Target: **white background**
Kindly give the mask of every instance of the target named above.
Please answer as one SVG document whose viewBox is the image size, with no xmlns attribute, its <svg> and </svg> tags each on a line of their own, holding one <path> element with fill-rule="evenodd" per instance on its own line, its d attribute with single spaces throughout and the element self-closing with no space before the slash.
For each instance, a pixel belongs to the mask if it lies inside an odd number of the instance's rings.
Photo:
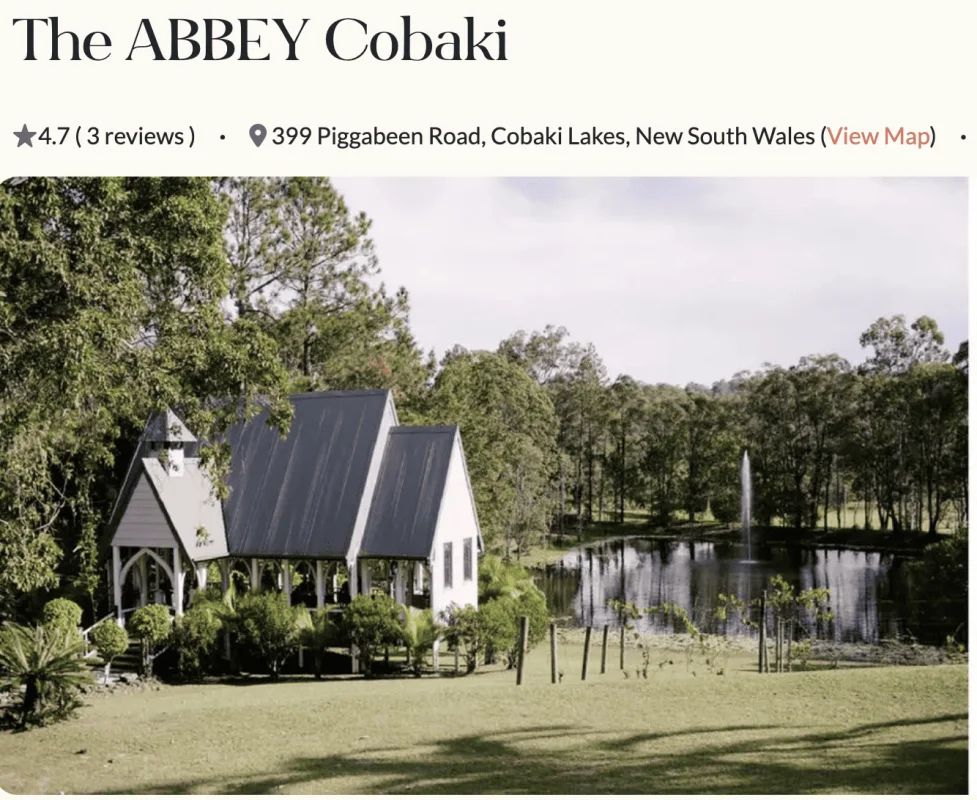
<svg viewBox="0 0 977 800">
<path fill-rule="evenodd" d="M 977 72 L 974 5 L 970 0 L 928 3 L 867 0 L 840 2 L 654 2 L 638 0 L 604 2 L 408 0 L 322 2 L 307 0 L 170 0 L 164 4 L 126 1 L 6 0 L 0 25 L 4 94 L 0 118 L 0 174 L 150 174 L 553 175 L 968 174 L 977 142 L 973 80 Z M 254 148 L 246 132 L 254 123 L 413 128 L 564 124 L 605 128 L 774 125 L 818 129 L 824 124 L 874 128 L 887 125 L 937 128 L 938 147 L 924 151 L 896 148 L 534 148 L 338 150 L 321 148 Z M 125 57 L 143 15 L 164 31 L 167 17 L 310 17 L 296 62 L 283 62 L 279 45 L 271 62 L 126 62 Z M 365 19 L 372 28 L 396 30 L 402 13 L 427 30 L 463 29 L 462 16 L 472 15 L 488 30 L 505 18 L 509 62 L 336 62 L 325 53 L 324 34 L 329 22 L 348 15 Z M 17 148 L 11 131 L 28 126 L 94 124 L 106 129 L 194 127 L 199 137 L 195 149 L 133 148 L 86 150 L 53 147 Z M 112 57 L 103 62 L 23 62 L 25 27 L 10 24 L 16 16 L 56 16 L 72 30 L 104 30 L 113 37 Z"/>
</svg>

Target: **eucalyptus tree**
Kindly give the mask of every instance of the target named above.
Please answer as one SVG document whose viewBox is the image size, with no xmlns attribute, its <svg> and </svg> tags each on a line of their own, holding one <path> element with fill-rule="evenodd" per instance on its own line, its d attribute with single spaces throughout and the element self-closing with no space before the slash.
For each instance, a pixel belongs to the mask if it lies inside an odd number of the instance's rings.
<svg viewBox="0 0 977 800">
<path fill-rule="evenodd" d="M 549 396 L 521 366 L 497 354 L 483 351 L 471 352 L 458 348 L 446 356 L 435 380 L 424 413 L 427 422 L 435 424 L 458 424 L 461 430 L 483 534 L 489 546 L 499 551 L 521 553 L 548 530 L 553 511 L 553 498 L 550 481 L 557 455 L 557 419 Z"/>
<path fill-rule="evenodd" d="M 870 476 L 882 527 L 898 531 L 924 528 L 935 531 L 951 498 L 959 498 L 966 471 L 965 449 L 960 444 L 967 431 L 966 347 L 961 345 L 955 365 L 948 363 L 951 357 L 945 346 L 945 337 L 934 320 L 923 315 L 908 326 L 903 315 L 879 319 L 862 334 L 860 343 L 871 351 L 861 369 L 856 430 L 861 471 Z"/>
<path fill-rule="evenodd" d="M 641 466 L 646 480 L 645 503 L 653 521 L 660 525 L 669 525 L 674 511 L 681 505 L 681 484 L 684 472 L 683 453 L 683 443 L 686 409 L 683 389 L 661 385 L 644 388 L 644 401 L 641 417 Z"/>
<path fill-rule="evenodd" d="M 614 504 L 617 521 L 623 523 L 625 518 L 625 505 L 627 500 L 637 500 L 640 495 L 640 471 L 639 456 L 642 412 L 644 403 L 641 385 L 630 376 L 622 375 L 617 378 L 609 388 L 609 402 L 610 408 L 609 431 L 612 446 L 605 461 L 614 478 Z"/>
</svg>

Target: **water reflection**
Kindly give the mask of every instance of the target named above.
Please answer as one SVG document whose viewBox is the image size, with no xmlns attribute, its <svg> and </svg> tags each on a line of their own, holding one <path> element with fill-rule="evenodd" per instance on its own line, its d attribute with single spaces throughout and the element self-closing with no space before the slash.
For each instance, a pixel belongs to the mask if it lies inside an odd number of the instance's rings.
<svg viewBox="0 0 977 800">
<path fill-rule="evenodd" d="M 570 554 L 541 573 L 538 579 L 554 615 L 572 617 L 578 624 L 615 625 L 618 616 L 607 604 L 613 599 L 631 601 L 640 608 L 671 602 L 686 608 L 703 631 L 734 634 L 747 632 L 739 619 L 717 620 L 713 614 L 719 593 L 731 594 L 744 598 L 758 596 L 773 575 L 779 574 L 801 589 L 826 587 L 831 593 L 830 606 L 835 618 L 818 626 L 817 635 L 838 641 L 872 642 L 909 633 L 907 619 L 912 597 L 906 558 L 896 555 L 852 550 L 753 545 L 753 562 L 746 562 L 743 544 L 632 539 L 583 548 Z M 659 619 L 642 619 L 638 626 L 646 632 L 670 632 L 678 628 Z M 912 630 L 919 639 L 927 640 L 926 631 Z M 816 627 L 810 617 L 805 624 Z"/>
</svg>

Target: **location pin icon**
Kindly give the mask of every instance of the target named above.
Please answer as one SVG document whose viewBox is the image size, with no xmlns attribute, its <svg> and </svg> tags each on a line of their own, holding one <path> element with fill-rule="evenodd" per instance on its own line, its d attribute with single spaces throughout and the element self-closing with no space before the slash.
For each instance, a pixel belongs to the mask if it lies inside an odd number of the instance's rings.
<svg viewBox="0 0 977 800">
<path fill-rule="evenodd" d="M 257 122 L 256 124 L 252 125 L 249 131 L 250 136 L 255 146 L 260 147 L 265 139 L 267 134 L 267 130 L 265 126 Z"/>
</svg>

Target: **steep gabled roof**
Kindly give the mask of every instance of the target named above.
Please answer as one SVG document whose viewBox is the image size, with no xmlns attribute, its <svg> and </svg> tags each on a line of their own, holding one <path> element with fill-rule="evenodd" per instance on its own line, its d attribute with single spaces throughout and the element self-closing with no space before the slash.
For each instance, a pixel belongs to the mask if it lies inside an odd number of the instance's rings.
<svg viewBox="0 0 977 800">
<path fill-rule="evenodd" d="M 158 442 L 175 442 L 192 443 L 197 441 L 196 437 L 192 434 L 183 422 L 172 410 L 167 408 L 164 412 L 155 412 L 150 418 L 142 437 L 143 441 Z"/>
<path fill-rule="evenodd" d="M 429 557 L 436 530 L 457 431 L 457 427 L 393 427 L 390 431 L 360 553 L 363 557 L 425 559 Z"/>
<path fill-rule="evenodd" d="M 244 556 L 345 558 L 354 529 L 375 448 L 383 444 L 377 442 L 389 395 L 387 391 L 309 393 L 291 396 L 295 412 L 290 430 L 285 438 L 267 425 L 265 412 L 227 432 L 231 449 L 230 492 L 223 509 L 230 553 Z"/>
<path fill-rule="evenodd" d="M 179 539 L 184 551 L 190 559 L 196 562 L 214 559 L 229 555 L 220 500 L 215 493 L 213 483 L 195 458 L 185 459 L 183 474 L 179 476 L 170 476 L 157 458 L 144 458 L 141 463 L 146 474 L 173 530 Z"/>
</svg>

